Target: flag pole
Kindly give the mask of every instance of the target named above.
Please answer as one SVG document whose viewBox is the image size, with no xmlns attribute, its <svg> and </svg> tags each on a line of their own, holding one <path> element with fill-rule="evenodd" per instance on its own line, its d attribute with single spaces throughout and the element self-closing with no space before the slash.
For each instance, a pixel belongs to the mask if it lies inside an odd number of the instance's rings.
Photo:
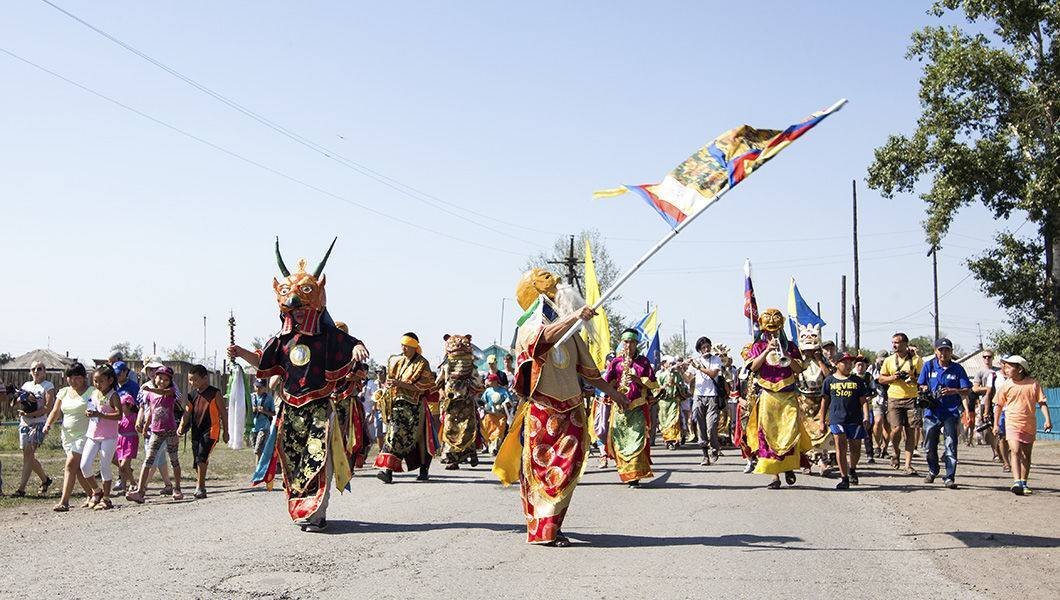
<svg viewBox="0 0 1060 600">
<path fill-rule="evenodd" d="M 594 311 L 598 309 L 612 297 L 624 283 L 628 281 L 644 264 L 679 234 L 697 218 L 724 196 L 733 187 L 727 187 L 715 196 L 706 206 L 683 221 L 665 235 L 612 284 L 610 288 L 590 307 Z M 582 326 L 582 321 L 578 320 L 562 337 L 554 346 L 559 346 L 573 336 Z"/>
<path fill-rule="evenodd" d="M 616 293 L 620 287 L 652 257 L 704 212 L 724 196 L 734 186 L 729 186 L 713 197 L 711 201 L 700 210 L 690 216 L 669 232 L 624 273 L 590 308 L 594 311 L 598 309 Z M 582 321 L 578 320 L 561 338 L 555 345 L 559 346 L 573 336 L 582 327 Z M 841 98 L 822 112 L 827 115 L 839 110 L 849 101 L 845 98 Z"/>
</svg>

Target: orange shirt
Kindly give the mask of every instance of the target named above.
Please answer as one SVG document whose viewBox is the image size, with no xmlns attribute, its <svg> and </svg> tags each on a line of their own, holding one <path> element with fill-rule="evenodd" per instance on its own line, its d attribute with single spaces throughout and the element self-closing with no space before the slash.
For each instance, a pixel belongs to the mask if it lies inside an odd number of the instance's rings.
<svg viewBox="0 0 1060 600">
<path fill-rule="evenodd" d="M 1033 378 L 1027 377 L 1019 382 L 1011 381 L 998 392 L 995 404 L 1005 411 L 1006 431 L 1016 431 L 1033 436 L 1037 428 L 1035 409 L 1040 404 L 1047 404 L 1044 392 L 1038 381 Z"/>
</svg>

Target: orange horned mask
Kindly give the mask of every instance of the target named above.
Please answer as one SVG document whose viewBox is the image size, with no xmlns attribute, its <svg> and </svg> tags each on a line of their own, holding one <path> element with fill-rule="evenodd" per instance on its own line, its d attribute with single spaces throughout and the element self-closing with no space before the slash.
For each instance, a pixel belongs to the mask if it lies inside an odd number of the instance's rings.
<svg viewBox="0 0 1060 600">
<path fill-rule="evenodd" d="M 292 274 L 286 266 L 282 257 L 277 236 L 275 249 L 279 270 L 285 278 L 282 282 L 274 278 L 273 284 L 280 310 L 282 314 L 301 309 L 309 309 L 321 312 L 326 308 L 325 278 L 323 272 L 325 266 L 337 239 L 333 240 L 327 252 L 313 273 L 308 273 L 306 269 L 307 261 L 303 258 L 298 261 L 298 270 Z"/>
</svg>

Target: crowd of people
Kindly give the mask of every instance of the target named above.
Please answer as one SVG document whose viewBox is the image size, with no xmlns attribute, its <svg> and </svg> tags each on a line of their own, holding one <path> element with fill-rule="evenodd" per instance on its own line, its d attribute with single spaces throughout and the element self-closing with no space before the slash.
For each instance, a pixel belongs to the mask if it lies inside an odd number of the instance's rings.
<svg viewBox="0 0 1060 600">
<path fill-rule="evenodd" d="M 983 352 L 984 367 L 973 381 L 954 359 L 951 340 L 937 339 L 932 357 L 920 356 L 903 332 L 893 335 L 892 348 L 873 359 L 838 351 L 834 343 L 822 341 L 819 327 L 799 326 L 796 340 L 785 337 L 785 317 L 775 308 L 761 313 L 755 338 L 741 349 L 742 366 L 735 365 L 728 348 L 701 336 L 689 357 L 647 358 L 640 330 L 626 329 L 615 352 L 598 365 L 574 327 L 591 328 L 593 313 L 573 290 L 539 269 L 524 276 L 516 295 L 524 309 L 513 354 L 489 356 L 481 373 L 476 366 L 470 335 L 446 335 L 443 362 L 432 369 L 414 331 L 400 336 L 397 352 L 371 374 L 364 345 L 322 311 L 286 311 L 283 331 L 256 352 L 233 345 L 228 352 L 258 370 L 248 408 L 248 440 L 259 460 L 252 481 L 271 487 L 277 474 L 283 482 L 292 518 L 306 531 L 324 530 L 332 478 L 339 492 L 348 488 L 354 469 L 363 468 L 372 449 L 377 477 L 387 485 L 406 470 L 427 481 L 434 458 L 451 470 L 478 465 L 480 451 L 495 456 L 493 471 L 504 484 L 520 482 L 529 542 L 560 546 L 569 544 L 560 527 L 588 455 L 599 454 L 601 469 L 613 460 L 619 481 L 634 488 L 652 476 L 652 452 L 660 436 L 668 451 L 695 443 L 702 455 L 701 466 L 710 467 L 727 448 L 737 449 L 746 463 L 744 472 L 768 475 L 770 490 L 796 484 L 798 474 L 838 475 L 837 490 L 859 485 L 860 460 L 884 459 L 907 476 L 919 476 L 911 461 L 917 451 L 926 454 L 925 482 L 957 488 L 958 444 L 986 442 L 1013 479 L 1012 493 L 1028 496 L 1037 407 L 1042 407 L 1045 430 L 1052 429 L 1043 391 L 1022 356 L 1003 356 L 996 368 L 992 351 Z M 228 399 L 212 385 L 204 365 L 190 368 L 186 397 L 175 383 L 173 370 L 152 357 L 137 377 L 119 355 L 90 371 L 78 363 L 65 370 L 66 386 L 56 391 L 38 363 L 18 395 L 23 471 L 15 496 L 23 496 L 33 473 L 40 479 L 39 493 L 45 494 L 53 483 L 34 453 L 47 435 L 58 428 L 66 458 L 61 496 L 53 510 L 67 512 L 75 486 L 85 491 L 84 509 L 108 510 L 117 492 L 133 503 L 144 503 L 155 471 L 162 480 L 161 495 L 184 499 L 178 439 L 190 436 L 196 500 L 205 498 L 210 455 L 218 443 L 228 442 Z M 277 295 L 296 293 L 281 285 Z"/>
</svg>

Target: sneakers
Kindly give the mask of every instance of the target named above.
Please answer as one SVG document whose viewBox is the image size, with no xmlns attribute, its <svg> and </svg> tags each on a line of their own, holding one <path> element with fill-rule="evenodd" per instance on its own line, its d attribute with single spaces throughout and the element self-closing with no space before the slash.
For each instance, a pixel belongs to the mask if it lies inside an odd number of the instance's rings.
<svg viewBox="0 0 1060 600">
<path fill-rule="evenodd" d="M 875 462 L 876 462 L 874 458 L 870 456 L 867 461 L 867 464 L 875 464 Z"/>
<path fill-rule="evenodd" d="M 1024 495 L 1024 486 L 1019 482 L 1014 482 L 1010 488 L 1010 492 L 1016 495 L 1020 495 L 1020 496 Z"/>
<path fill-rule="evenodd" d="M 836 484 L 835 489 L 840 490 L 844 490 L 849 489 L 850 485 L 850 481 L 848 477 L 842 477 L 838 483 Z"/>
<path fill-rule="evenodd" d="M 796 475 L 794 471 L 788 471 L 784 473 L 785 481 L 789 486 L 793 486 L 797 480 Z"/>
<path fill-rule="evenodd" d="M 743 471 L 744 474 L 748 474 L 752 473 L 755 467 L 755 466 L 753 462 L 749 460 L 750 461 L 747 461 L 746 465 Z"/>
<path fill-rule="evenodd" d="M 958 489 L 958 487 L 954 480 L 948 479 L 944 479 L 943 483 L 946 488 L 949 489 L 953 490 Z"/>
<path fill-rule="evenodd" d="M 924 483 L 928 484 L 932 484 L 934 481 L 937 475 L 929 474 L 924 478 Z"/>
<path fill-rule="evenodd" d="M 193 498 L 198 499 L 203 499 L 207 498 L 207 493 L 205 489 L 199 488 L 201 489 L 197 489 L 193 495 Z"/>
<path fill-rule="evenodd" d="M 384 484 L 393 484 L 393 474 L 392 470 L 388 469 L 383 469 L 378 471 L 376 475 Z"/>
<path fill-rule="evenodd" d="M 775 490 L 781 488 L 781 484 L 779 479 L 774 479 L 768 484 L 767 484 L 766 488 L 769 489 Z"/>
<path fill-rule="evenodd" d="M 850 469 L 848 480 L 851 485 L 859 485 L 859 479 L 857 471 L 854 469 Z"/>
</svg>

